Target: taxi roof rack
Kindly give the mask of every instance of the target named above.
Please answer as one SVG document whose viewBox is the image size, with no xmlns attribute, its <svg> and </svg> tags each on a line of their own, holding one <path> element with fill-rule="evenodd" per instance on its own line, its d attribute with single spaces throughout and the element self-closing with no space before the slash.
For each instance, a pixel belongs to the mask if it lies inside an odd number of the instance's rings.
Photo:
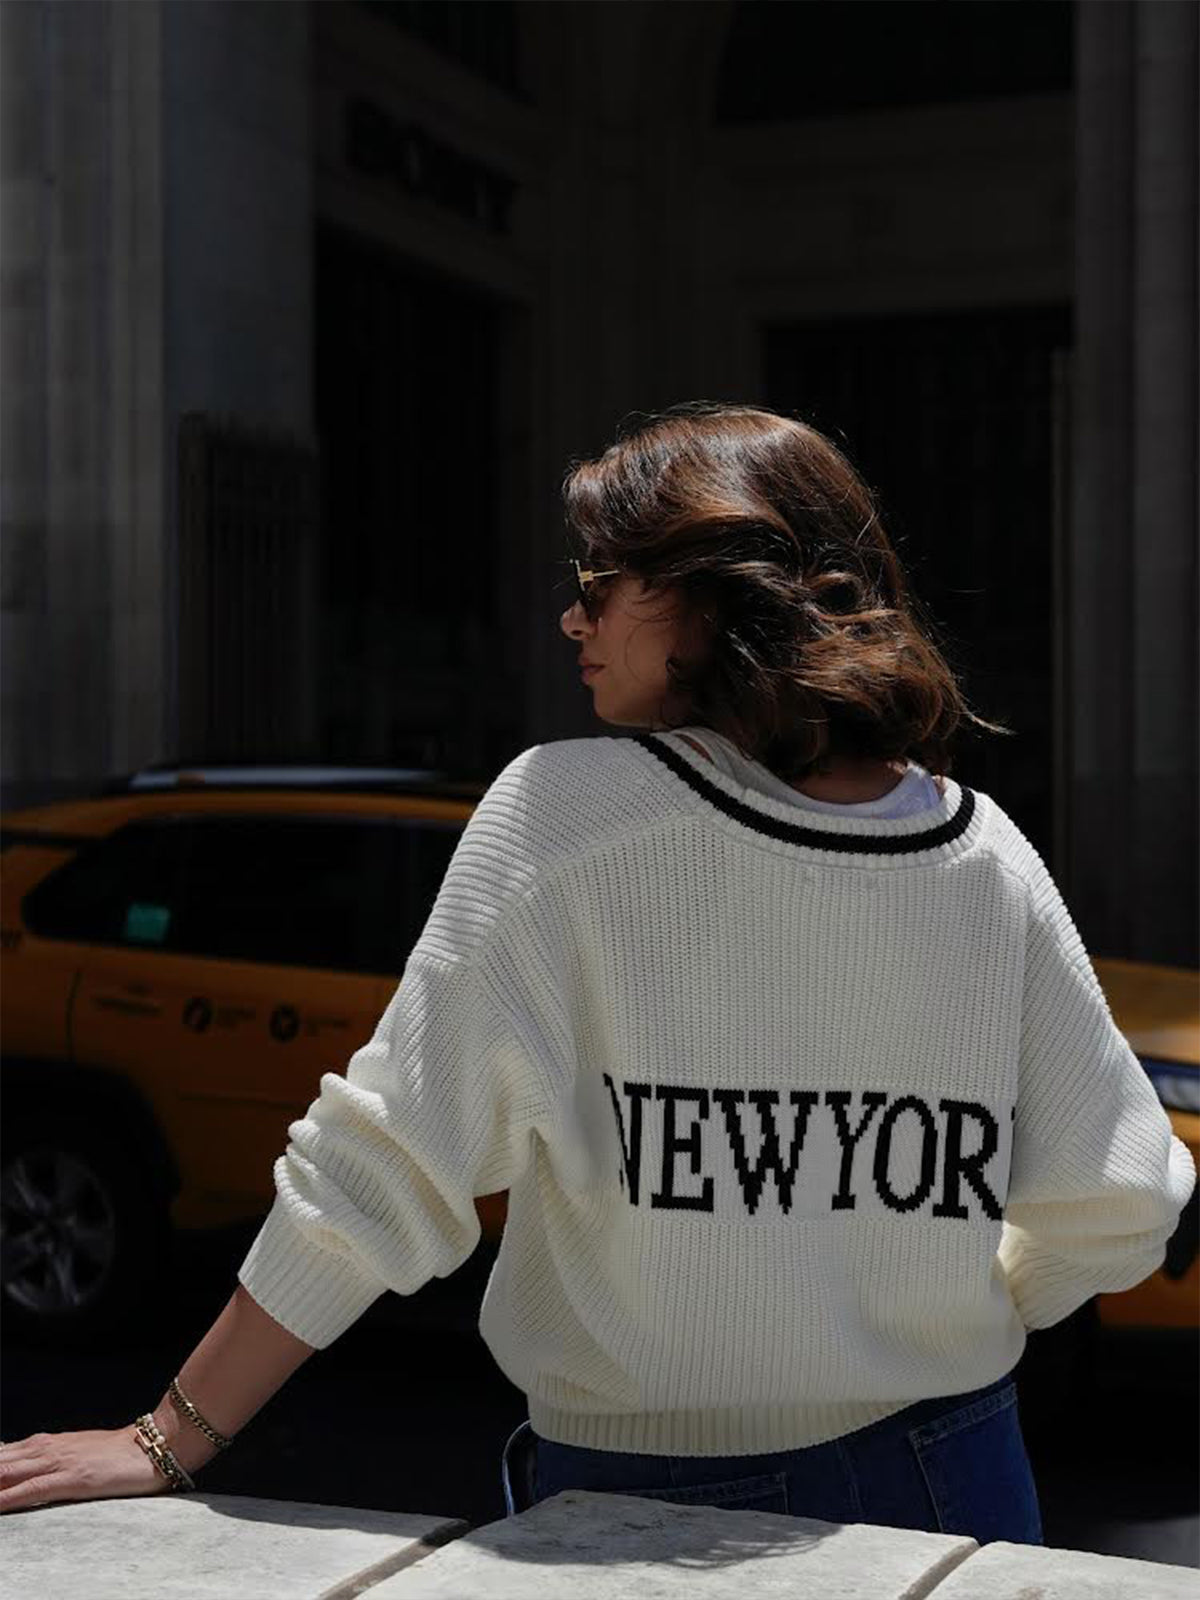
<svg viewBox="0 0 1200 1600">
<path fill-rule="evenodd" d="M 93 792 L 99 796 L 181 789 L 313 790 L 318 791 L 414 793 L 432 797 L 478 799 L 487 787 L 487 780 L 452 772 L 444 768 L 302 762 L 199 761 L 195 762 L 169 761 L 146 765 L 137 771 L 109 778 Z"/>
</svg>

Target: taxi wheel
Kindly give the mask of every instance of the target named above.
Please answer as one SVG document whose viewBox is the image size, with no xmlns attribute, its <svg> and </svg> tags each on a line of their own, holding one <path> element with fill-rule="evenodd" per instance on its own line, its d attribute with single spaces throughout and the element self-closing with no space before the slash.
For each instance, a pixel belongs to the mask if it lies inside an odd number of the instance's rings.
<svg viewBox="0 0 1200 1600">
<path fill-rule="evenodd" d="M 0 1163 L 0 1294 L 6 1334 L 61 1348 L 77 1348 L 116 1334 L 137 1339 L 155 1329 L 158 1319 L 149 1311 L 168 1264 L 171 1236 L 167 1199 L 144 1177 L 138 1157 L 103 1120 L 65 1123 L 48 1115 L 35 1119 L 5 1115 Z"/>
</svg>

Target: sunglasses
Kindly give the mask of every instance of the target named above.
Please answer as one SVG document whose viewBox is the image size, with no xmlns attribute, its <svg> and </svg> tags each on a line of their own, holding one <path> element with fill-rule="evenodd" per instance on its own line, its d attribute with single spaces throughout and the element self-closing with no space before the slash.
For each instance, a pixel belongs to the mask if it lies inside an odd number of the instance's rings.
<svg viewBox="0 0 1200 1600">
<path fill-rule="evenodd" d="M 564 558 L 571 567 L 578 598 L 586 614 L 591 620 L 596 597 L 591 591 L 596 579 L 619 574 L 620 569 L 606 569 L 599 571 L 585 568 L 577 558 Z"/>
</svg>

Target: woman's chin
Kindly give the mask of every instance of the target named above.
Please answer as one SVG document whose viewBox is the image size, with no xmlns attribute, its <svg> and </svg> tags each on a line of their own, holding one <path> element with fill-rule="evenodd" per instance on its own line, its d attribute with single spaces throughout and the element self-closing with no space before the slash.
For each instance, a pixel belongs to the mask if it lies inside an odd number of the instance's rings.
<svg viewBox="0 0 1200 1600">
<path fill-rule="evenodd" d="M 594 703 L 593 709 L 598 718 L 607 724 L 616 727 L 641 729 L 653 726 L 646 714 L 632 711 L 627 708 L 618 709 Z"/>
</svg>

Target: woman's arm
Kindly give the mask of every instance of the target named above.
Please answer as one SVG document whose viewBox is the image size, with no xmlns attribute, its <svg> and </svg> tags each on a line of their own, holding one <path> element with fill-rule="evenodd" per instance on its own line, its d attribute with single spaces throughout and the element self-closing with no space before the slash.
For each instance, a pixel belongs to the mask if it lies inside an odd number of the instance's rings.
<svg viewBox="0 0 1200 1600">
<path fill-rule="evenodd" d="M 240 1283 L 231 1298 L 177 1375 L 180 1389 L 216 1431 L 233 1437 L 314 1350 L 265 1313 Z M 138 1443 L 135 1421 L 121 1428 L 35 1434 L 0 1446 L 0 1514 L 66 1501 L 164 1493 L 171 1487 Z M 152 1413 L 178 1463 L 190 1474 L 205 1465 L 219 1451 L 193 1423 L 178 1413 L 167 1392 Z"/>
<path fill-rule="evenodd" d="M 228 1437 L 234 1437 L 314 1351 L 265 1312 L 239 1282 L 223 1310 L 177 1374 L 178 1387 L 214 1429 Z M 178 1411 L 166 1392 L 152 1413 L 172 1452 L 189 1473 L 202 1467 L 220 1452 L 195 1425 Z"/>
</svg>

